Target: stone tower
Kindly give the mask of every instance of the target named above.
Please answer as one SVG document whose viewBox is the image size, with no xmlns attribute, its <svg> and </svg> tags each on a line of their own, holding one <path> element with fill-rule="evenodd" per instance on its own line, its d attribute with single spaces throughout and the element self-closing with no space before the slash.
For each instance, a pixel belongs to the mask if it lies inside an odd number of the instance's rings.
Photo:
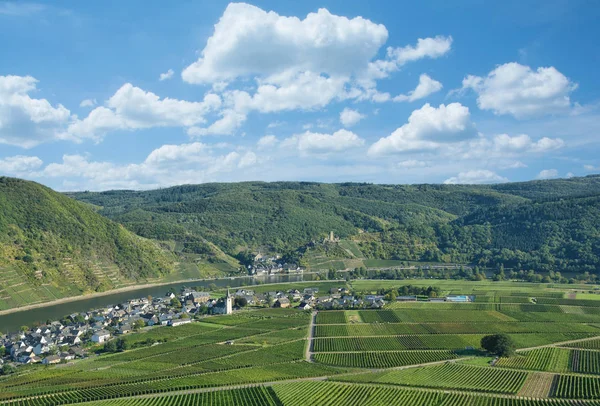
<svg viewBox="0 0 600 406">
<path fill-rule="evenodd" d="M 233 312 L 233 298 L 230 293 L 229 289 L 227 290 L 226 303 L 226 314 L 232 314 Z"/>
</svg>

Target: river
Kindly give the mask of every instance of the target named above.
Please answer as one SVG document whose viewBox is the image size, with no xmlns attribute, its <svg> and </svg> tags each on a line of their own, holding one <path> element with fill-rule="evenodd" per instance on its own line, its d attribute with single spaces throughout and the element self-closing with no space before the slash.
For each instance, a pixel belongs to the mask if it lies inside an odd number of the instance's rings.
<svg viewBox="0 0 600 406">
<path fill-rule="evenodd" d="M 276 275 L 257 277 L 241 277 L 221 279 L 199 280 L 193 280 L 164 285 L 148 287 L 108 295 L 85 298 L 79 300 L 22 311 L 4 315 L 0 315 L 0 334 L 17 331 L 22 325 L 31 326 L 35 323 L 44 323 L 48 320 L 58 320 L 70 314 L 87 311 L 125 302 L 130 299 L 151 296 L 156 297 L 165 295 L 170 290 L 178 291 L 183 287 L 207 286 L 214 283 L 217 287 L 235 287 L 273 283 L 279 283 L 309 281 L 313 280 L 315 274 L 308 273 L 304 274 Z"/>
</svg>

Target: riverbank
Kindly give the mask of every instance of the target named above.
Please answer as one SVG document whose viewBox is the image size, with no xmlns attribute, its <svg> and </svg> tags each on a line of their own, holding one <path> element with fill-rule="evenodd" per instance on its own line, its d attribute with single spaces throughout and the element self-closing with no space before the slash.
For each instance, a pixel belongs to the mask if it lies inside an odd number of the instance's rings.
<svg viewBox="0 0 600 406">
<path fill-rule="evenodd" d="M 213 281 L 218 279 L 214 278 L 212 279 L 195 279 L 179 280 L 166 282 L 150 283 L 138 285 L 132 285 L 127 287 L 119 288 L 103 292 L 92 293 L 58 299 L 53 301 L 43 302 L 11 309 L 1 310 L 0 312 L 0 316 L 51 306 L 68 303 L 86 300 L 94 298 L 129 292 L 147 288 L 157 287 L 182 283 L 191 283 Z"/>
</svg>

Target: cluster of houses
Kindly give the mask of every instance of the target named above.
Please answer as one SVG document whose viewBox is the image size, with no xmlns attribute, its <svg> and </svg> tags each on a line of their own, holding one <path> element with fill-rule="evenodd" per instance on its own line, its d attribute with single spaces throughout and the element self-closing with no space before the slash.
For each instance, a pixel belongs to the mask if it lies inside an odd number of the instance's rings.
<svg viewBox="0 0 600 406">
<path fill-rule="evenodd" d="M 103 343 L 115 336 L 125 334 L 142 327 L 160 325 L 176 326 L 189 323 L 198 314 L 232 314 L 234 299 L 228 292 L 227 297 L 216 300 L 207 292 L 199 292 L 192 289 L 184 289 L 181 294 L 169 293 L 165 297 L 133 299 L 121 304 L 87 312 L 72 314 L 60 320 L 15 333 L 0 336 L 0 368 L 8 361 L 17 365 L 35 363 L 52 364 L 69 361 L 86 355 L 86 347 L 90 344 Z"/>
<path fill-rule="evenodd" d="M 280 256 L 266 256 L 261 254 L 257 254 L 252 265 L 248 265 L 248 274 L 259 276 L 286 273 L 301 272 L 304 270 L 296 264 L 290 263 L 282 262 Z"/>
<path fill-rule="evenodd" d="M 338 288 L 331 288 L 328 294 L 324 294 L 318 295 L 319 291 L 317 288 L 306 288 L 302 293 L 298 290 L 290 290 L 286 292 L 269 292 L 268 295 L 275 298 L 274 307 L 292 307 L 294 302 L 300 302 L 297 307 L 301 310 L 330 310 L 334 309 L 367 308 L 377 309 L 383 307 L 385 303 L 382 295 L 367 295 L 363 297 L 357 297 L 351 294 L 350 290 L 344 287 Z"/>
<path fill-rule="evenodd" d="M 189 323 L 199 316 L 211 314 L 231 314 L 238 303 L 245 305 L 268 306 L 283 308 L 296 307 L 302 310 L 322 310 L 348 308 L 382 308 L 385 303 L 381 295 L 354 296 L 347 288 L 333 288 L 327 293 L 319 294 L 318 288 L 307 288 L 302 291 L 296 289 L 258 293 L 253 290 L 241 288 L 232 293 L 228 292 L 224 298 L 215 299 L 208 293 L 185 287 L 178 295 L 170 291 L 165 297 L 153 298 L 149 297 L 130 300 L 124 303 L 87 312 L 72 314 L 60 320 L 0 337 L 0 368 L 5 362 L 15 365 L 36 363 L 55 364 L 86 356 L 86 348 L 93 344 L 101 344 L 116 336 L 122 335 L 147 326 L 177 326 Z"/>
</svg>

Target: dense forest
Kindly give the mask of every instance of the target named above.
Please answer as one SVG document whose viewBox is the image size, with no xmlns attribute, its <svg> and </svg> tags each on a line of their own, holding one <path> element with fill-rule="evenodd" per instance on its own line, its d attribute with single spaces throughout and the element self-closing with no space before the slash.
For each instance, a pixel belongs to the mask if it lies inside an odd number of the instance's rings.
<svg viewBox="0 0 600 406">
<path fill-rule="evenodd" d="M 140 280 L 159 277 L 172 272 L 175 260 L 172 253 L 162 249 L 157 243 L 136 235 L 121 225 L 100 215 L 88 205 L 74 200 L 39 184 L 12 178 L 0 177 L 0 300 L 3 307 L 11 307 L 73 295 L 88 291 L 102 291 Z"/>
<path fill-rule="evenodd" d="M 281 253 L 290 258 L 300 258 L 332 231 L 343 241 L 351 241 L 366 259 L 472 264 L 485 267 L 505 267 L 515 270 L 590 272 L 597 273 L 600 269 L 600 176 L 492 185 L 383 185 L 348 183 L 340 184 L 324 184 L 308 182 L 259 182 L 189 185 L 149 191 L 72 192 L 69 196 L 97 207 L 99 213 L 122 224 L 131 231 L 146 238 L 180 243 L 184 251 L 209 255 L 217 248 L 240 259 L 249 253 L 262 252 Z M 345 250 L 327 249 L 342 258 Z"/>
</svg>

